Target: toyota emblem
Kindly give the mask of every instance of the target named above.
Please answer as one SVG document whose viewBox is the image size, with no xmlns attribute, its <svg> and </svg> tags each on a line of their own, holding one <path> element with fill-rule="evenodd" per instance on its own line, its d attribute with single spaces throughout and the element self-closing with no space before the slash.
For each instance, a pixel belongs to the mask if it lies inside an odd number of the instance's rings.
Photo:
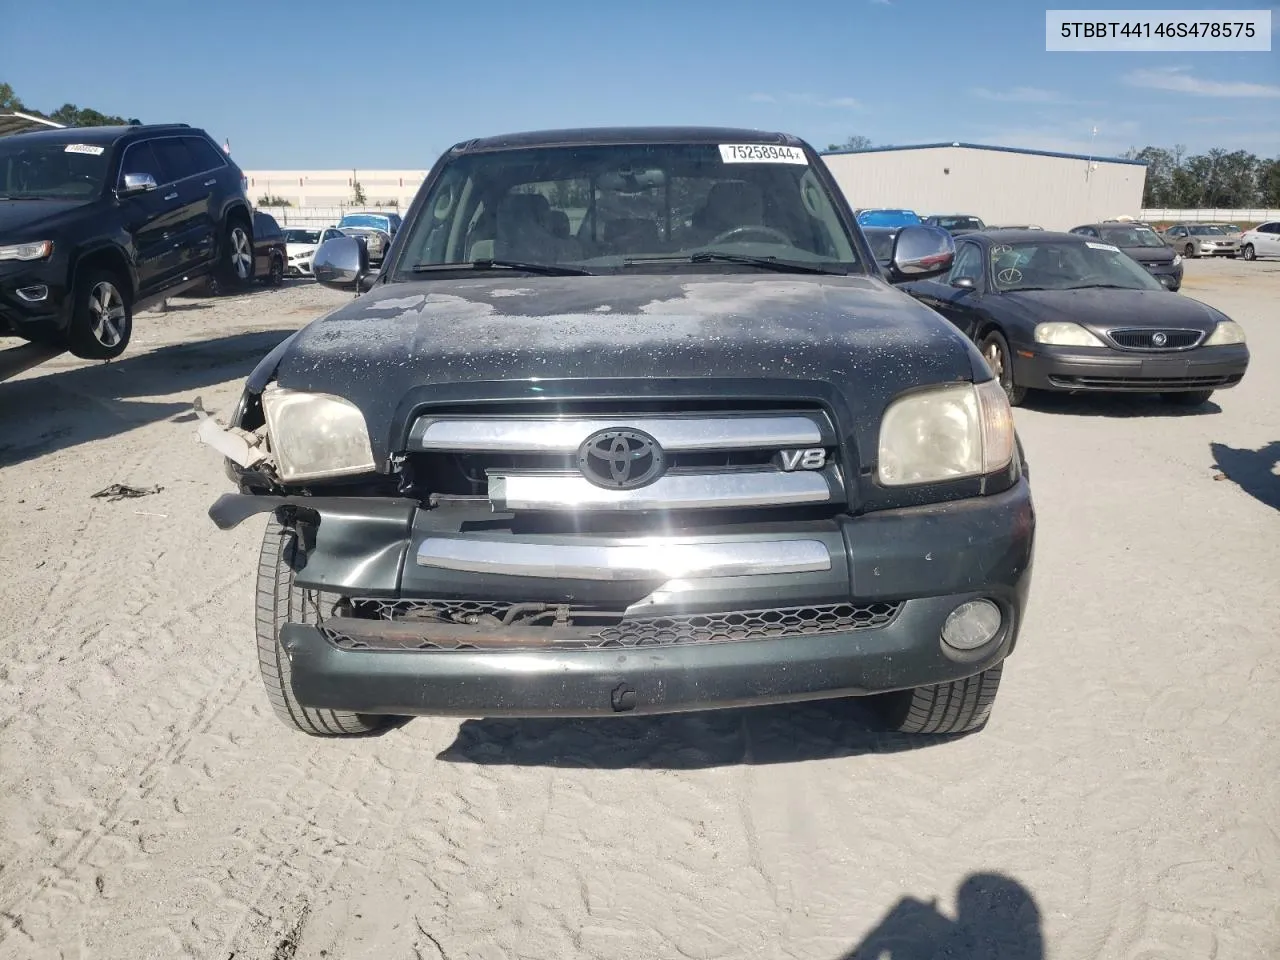
<svg viewBox="0 0 1280 960">
<path fill-rule="evenodd" d="M 666 470 L 665 454 L 656 439 L 643 431 L 627 429 L 608 429 L 593 433 L 584 440 L 578 451 L 578 464 L 583 477 L 596 486 L 617 490 L 632 489 L 645 486 L 657 480 Z"/>
<path fill-rule="evenodd" d="M 1152 337 L 1152 342 L 1154 346 L 1161 347 L 1167 345 L 1168 339 L 1164 332 L 1155 332 Z"/>
</svg>

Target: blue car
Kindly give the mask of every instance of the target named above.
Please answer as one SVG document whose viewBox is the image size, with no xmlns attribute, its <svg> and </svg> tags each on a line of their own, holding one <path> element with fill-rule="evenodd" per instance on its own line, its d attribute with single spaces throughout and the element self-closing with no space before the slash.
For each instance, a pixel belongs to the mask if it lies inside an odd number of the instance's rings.
<svg viewBox="0 0 1280 960">
<path fill-rule="evenodd" d="M 862 226 L 891 227 L 899 227 L 911 225 L 920 225 L 923 221 L 914 211 L 898 209 L 861 209 L 856 212 L 857 222 Z"/>
</svg>

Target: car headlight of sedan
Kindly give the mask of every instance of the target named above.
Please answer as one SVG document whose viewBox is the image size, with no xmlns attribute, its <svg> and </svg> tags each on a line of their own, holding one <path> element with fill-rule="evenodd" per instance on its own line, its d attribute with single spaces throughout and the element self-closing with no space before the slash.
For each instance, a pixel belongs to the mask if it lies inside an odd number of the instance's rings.
<svg viewBox="0 0 1280 960">
<path fill-rule="evenodd" d="M 1058 346 L 1076 346 L 1101 347 L 1106 346 L 1098 337 L 1079 324 L 1068 322 L 1046 322 L 1037 324 L 1034 333 L 1034 338 L 1037 343 Z"/>
<path fill-rule="evenodd" d="M 35 241 L 24 243 L 5 245 L 0 245 L 0 261 L 12 260 L 23 261 L 30 261 L 45 258 L 51 254 L 54 244 L 50 241 Z"/>
<path fill-rule="evenodd" d="M 263 391 L 262 402 L 277 473 L 283 482 L 322 479 L 369 472 L 375 467 L 367 427 L 362 414 L 354 404 L 340 397 L 289 390 L 272 384 Z"/>
<path fill-rule="evenodd" d="M 1237 323 L 1230 320 L 1225 320 L 1219 322 L 1204 343 L 1205 346 L 1241 344 L 1246 342 L 1245 330 Z"/>
<path fill-rule="evenodd" d="M 1016 443 L 1012 411 L 1003 387 L 994 379 L 980 384 L 958 383 L 912 393 L 891 402 L 882 419 L 878 449 L 878 478 L 883 485 L 898 486 L 956 480 L 992 473 L 1006 467 L 1012 459 Z"/>
</svg>

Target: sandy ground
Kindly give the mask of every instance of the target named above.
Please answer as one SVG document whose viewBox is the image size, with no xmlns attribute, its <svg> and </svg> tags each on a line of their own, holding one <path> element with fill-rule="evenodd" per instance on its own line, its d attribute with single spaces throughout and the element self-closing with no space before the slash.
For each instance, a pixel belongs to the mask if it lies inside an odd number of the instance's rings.
<svg viewBox="0 0 1280 960">
<path fill-rule="evenodd" d="M 1191 416 L 1150 401 L 1051 399 L 1018 411 L 1041 519 L 1032 611 L 986 731 L 933 746 L 874 732 L 860 707 L 837 704 L 592 722 L 414 721 L 379 738 L 329 743 L 289 732 L 273 718 L 257 676 L 252 638 L 252 575 L 262 521 L 219 534 L 204 511 L 228 486 L 215 456 L 193 440 L 192 398 L 225 414 L 254 362 L 289 331 L 344 298 L 309 285 L 216 302 L 180 299 L 174 312 L 142 316 L 131 353 L 109 366 L 58 358 L 0 386 L 0 959 L 9 960 L 420 958 L 878 957 L 983 956 L 965 937 L 998 939 L 1001 958 L 1260 958 L 1280 956 L 1280 646 L 1280 377 L 1280 263 L 1191 262 L 1185 292 L 1224 309 L 1247 326 L 1255 360 L 1246 381 Z M 163 488 L 144 498 L 111 502 L 91 496 L 114 482 Z"/>
</svg>

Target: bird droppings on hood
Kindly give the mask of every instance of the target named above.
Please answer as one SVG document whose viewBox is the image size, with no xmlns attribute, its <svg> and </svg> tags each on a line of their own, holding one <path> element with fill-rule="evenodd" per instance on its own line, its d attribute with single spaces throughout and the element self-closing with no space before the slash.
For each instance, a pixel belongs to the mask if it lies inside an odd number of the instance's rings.
<svg viewBox="0 0 1280 960">
<path fill-rule="evenodd" d="M 416 295 L 409 297 L 383 299 L 370 304 L 367 309 L 374 310 L 403 310 L 416 308 L 426 299 L 425 295 Z"/>
<path fill-rule="evenodd" d="M 861 393 L 892 382 L 895 391 L 921 384 L 970 379 L 983 362 L 973 346 L 953 326 L 916 301 L 869 277 L 763 277 L 759 274 L 641 273 L 507 279 L 433 280 L 391 285 L 364 295 L 300 331 L 283 352 L 275 373 L 282 387 L 343 395 L 361 408 L 369 422 L 376 455 L 384 454 L 393 411 L 409 390 L 455 394 L 460 385 L 485 381 L 507 390 L 538 377 L 538 396 L 552 396 L 551 381 L 719 377 L 803 381 Z"/>
</svg>

